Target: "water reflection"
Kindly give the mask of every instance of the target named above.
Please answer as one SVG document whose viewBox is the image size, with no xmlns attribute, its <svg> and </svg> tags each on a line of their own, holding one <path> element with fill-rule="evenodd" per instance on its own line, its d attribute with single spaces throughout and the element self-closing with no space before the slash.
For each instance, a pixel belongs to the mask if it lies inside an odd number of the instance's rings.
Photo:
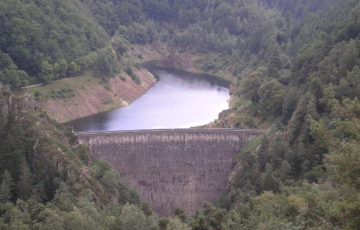
<svg viewBox="0 0 360 230">
<path fill-rule="evenodd" d="M 194 126 L 202 125 L 210 122 L 217 118 L 218 114 L 222 111 L 228 108 L 229 89 L 219 86 L 207 81 L 195 78 L 189 74 L 177 74 L 167 71 L 155 71 L 155 74 L 159 77 L 159 81 L 141 97 L 128 106 L 112 111 L 80 119 L 73 122 L 75 131 L 104 131 L 123 130 L 146 129 L 173 128 L 188 128 Z"/>
</svg>

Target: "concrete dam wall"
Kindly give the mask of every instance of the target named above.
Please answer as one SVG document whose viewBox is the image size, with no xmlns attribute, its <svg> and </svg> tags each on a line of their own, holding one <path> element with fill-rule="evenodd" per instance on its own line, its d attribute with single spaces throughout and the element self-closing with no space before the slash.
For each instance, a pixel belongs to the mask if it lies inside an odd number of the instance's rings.
<svg viewBox="0 0 360 230">
<path fill-rule="evenodd" d="M 148 130 L 80 133 L 76 133 L 81 143 L 87 143 L 95 157 L 105 160 L 114 166 L 118 171 L 123 179 L 132 187 L 138 190 L 142 199 L 150 204 L 154 211 L 161 216 L 172 216 L 176 207 L 180 207 L 189 215 L 200 209 L 205 201 L 216 202 L 225 190 L 227 185 L 229 175 L 234 165 L 233 158 L 244 146 L 247 142 L 263 132 L 262 130 L 216 129 L 171 129 L 169 130 Z"/>
</svg>

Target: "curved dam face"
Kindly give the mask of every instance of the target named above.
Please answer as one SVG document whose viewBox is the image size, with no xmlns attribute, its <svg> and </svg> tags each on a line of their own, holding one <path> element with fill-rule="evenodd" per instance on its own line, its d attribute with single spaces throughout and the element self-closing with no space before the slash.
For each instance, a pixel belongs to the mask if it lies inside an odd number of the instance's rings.
<svg viewBox="0 0 360 230">
<path fill-rule="evenodd" d="M 205 201 L 216 202 L 225 190 L 227 185 L 229 174 L 234 166 L 233 159 L 235 155 L 239 153 L 246 143 L 264 131 L 260 130 L 218 129 L 172 129 L 170 130 L 152 130 L 76 133 L 81 143 L 88 144 L 93 155 L 110 163 L 120 174 L 123 179 L 132 187 L 138 190 L 142 199 L 150 204 L 154 211 L 161 216 L 171 216 L 178 207 L 182 209 L 189 215 L 200 209 Z"/>
</svg>

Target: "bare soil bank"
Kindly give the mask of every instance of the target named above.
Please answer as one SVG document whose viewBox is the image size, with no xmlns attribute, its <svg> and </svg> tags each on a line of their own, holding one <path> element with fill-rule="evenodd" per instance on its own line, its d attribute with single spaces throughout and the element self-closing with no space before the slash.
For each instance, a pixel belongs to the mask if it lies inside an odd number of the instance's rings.
<svg viewBox="0 0 360 230">
<path fill-rule="evenodd" d="M 246 109 L 247 102 L 235 95 L 238 79 L 233 74 L 226 70 L 218 70 L 214 72 L 210 72 L 204 71 L 201 63 L 207 58 L 206 55 L 197 54 L 186 52 L 179 52 L 163 43 L 158 42 L 151 45 L 134 45 L 131 50 L 134 57 L 139 58 L 139 62 L 145 63 L 151 67 L 154 66 L 164 68 L 171 68 L 183 71 L 194 73 L 198 75 L 203 75 L 204 77 L 215 76 L 221 81 L 217 83 L 223 84 L 221 80 L 225 80 L 226 83 L 231 83 L 226 85 L 230 90 L 230 109 L 226 110 L 219 114 L 219 117 L 216 121 L 201 127 L 244 128 L 250 128 L 259 127 L 265 129 L 269 127 L 269 123 L 264 120 L 259 120 L 252 116 L 248 116 Z"/>
<path fill-rule="evenodd" d="M 122 73 L 117 77 L 109 79 L 109 82 L 101 82 L 101 79 L 93 77 L 90 73 L 83 76 L 58 80 L 47 85 L 24 89 L 24 91 L 36 96 L 43 110 L 52 118 L 63 123 L 102 112 L 108 111 L 125 106 L 132 102 L 145 93 L 152 84 L 156 82 L 156 78 L 146 69 L 141 69 L 136 71 L 136 75 L 141 79 L 141 85 L 136 84 L 126 73 Z M 202 56 L 185 52 L 179 52 L 175 51 L 166 45 L 161 43 L 156 43 L 151 45 L 136 45 L 132 47 L 129 55 L 136 59 L 132 61 L 145 63 L 151 61 L 155 62 L 158 67 L 174 68 L 183 71 L 206 75 L 196 63 Z M 229 82 L 233 82 L 234 77 L 226 73 L 211 73 L 225 80 L 227 87 Z M 64 95 L 59 91 L 65 91 Z M 67 95 L 66 91 L 71 92 Z M 61 93 L 60 96 L 57 92 Z"/>
<path fill-rule="evenodd" d="M 203 70 L 201 66 L 198 62 L 205 57 L 204 55 L 191 53 L 186 51 L 182 52 L 177 51 L 170 47 L 165 44 L 156 41 L 153 45 L 134 45 L 131 50 L 132 55 L 139 58 L 139 62 L 144 63 L 152 62 L 154 66 L 166 68 L 170 68 L 197 74 L 208 74 L 216 76 L 226 80 L 230 82 L 234 82 L 235 78 L 232 74 L 226 71 L 208 72 Z"/>
<path fill-rule="evenodd" d="M 60 122 L 66 122 L 83 117 L 125 106 L 132 102 L 145 93 L 148 88 L 156 81 L 155 77 L 148 71 L 144 69 L 140 69 L 135 72 L 142 82 L 139 84 L 135 83 L 130 77 L 123 73 L 116 77 L 111 79 L 107 82 L 102 82 L 101 79 L 94 77 L 88 74 L 83 76 L 58 80 L 48 85 L 44 86 L 34 87 L 26 91 L 36 96 L 43 110 L 52 118 Z M 71 93 L 68 95 L 65 93 L 61 94 L 66 91 Z"/>
</svg>

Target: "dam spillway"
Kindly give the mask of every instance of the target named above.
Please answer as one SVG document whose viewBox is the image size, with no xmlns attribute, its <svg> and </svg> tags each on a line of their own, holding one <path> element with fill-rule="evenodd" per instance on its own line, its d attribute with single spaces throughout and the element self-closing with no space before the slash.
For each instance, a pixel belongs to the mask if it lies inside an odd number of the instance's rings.
<svg viewBox="0 0 360 230">
<path fill-rule="evenodd" d="M 95 157 L 109 162 L 119 173 L 129 186 L 139 191 L 141 199 L 149 203 L 156 213 L 162 216 L 172 216 L 176 208 L 182 208 L 188 216 L 201 208 L 204 202 L 215 203 L 226 189 L 230 172 L 234 165 L 234 157 L 239 153 L 246 143 L 263 132 L 263 130 L 217 129 L 165 129 L 163 130 L 143 130 L 75 133 L 79 139 L 80 143 L 86 143 Z"/>
</svg>

